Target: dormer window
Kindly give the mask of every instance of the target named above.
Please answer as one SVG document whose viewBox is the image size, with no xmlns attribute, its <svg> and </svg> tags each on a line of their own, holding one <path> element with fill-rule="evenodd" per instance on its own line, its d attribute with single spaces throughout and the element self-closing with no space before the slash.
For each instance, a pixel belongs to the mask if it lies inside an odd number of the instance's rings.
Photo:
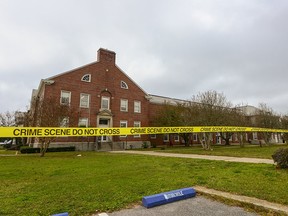
<svg viewBox="0 0 288 216">
<path fill-rule="evenodd" d="M 91 74 L 85 74 L 81 79 L 81 81 L 87 82 L 91 82 Z"/>
<path fill-rule="evenodd" d="M 122 81 L 121 82 L 121 88 L 126 89 L 128 89 L 128 86 L 126 82 Z"/>
</svg>

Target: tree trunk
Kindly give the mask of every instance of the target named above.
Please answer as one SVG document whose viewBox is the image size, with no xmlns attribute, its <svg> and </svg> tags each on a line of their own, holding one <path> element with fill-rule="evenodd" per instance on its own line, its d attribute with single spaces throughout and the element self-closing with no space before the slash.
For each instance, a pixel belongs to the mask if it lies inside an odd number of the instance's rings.
<svg viewBox="0 0 288 216">
<path fill-rule="evenodd" d="M 240 147 L 243 148 L 244 147 L 243 134 L 244 133 L 238 132 L 237 134 L 237 138 L 239 142 Z"/>
</svg>

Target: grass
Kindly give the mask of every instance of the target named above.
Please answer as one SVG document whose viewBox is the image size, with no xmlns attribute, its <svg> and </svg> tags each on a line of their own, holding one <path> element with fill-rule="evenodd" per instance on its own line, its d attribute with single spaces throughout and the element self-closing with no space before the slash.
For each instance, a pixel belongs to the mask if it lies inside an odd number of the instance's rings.
<svg viewBox="0 0 288 216">
<path fill-rule="evenodd" d="M 288 170 L 276 170 L 273 165 L 259 164 L 227 163 L 229 162 L 157 157 L 138 155 L 127 155 L 91 152 L 81 152 L 82 156 L 78 157 L 76 152 L 67 152 L 63 153 L 47 153 L 45 157 L 41 158 L 37 155 L 27 155 L 11 157 L 0 156 L 0 168 L 1 172 L 0 179 L 0 215 L 49 215 L 67 211 L 71 215 L 90 215 L 97 212 L 114 211 L 128 206 L 134 203 L 140 203 L 143 196 L 195 185 L 199 185 L 220 190 L 254 197 L 287 205 L 288 201 L 287 185 L 288 179 Z"/>
<path fill-rule="evenodd" d="M 152 148 L 148 150 L 163 152 L 172 153 L 193 154 L 209 155 L 224 156 L 240 157 L 261 158 L 272 159 L 271 155 L 279 148 L 286 148 L 288 147 L 287 143 L 286 145 L 282 145 L 276 144 L 278 145 L 272 145 L 261 147 L 257 145 L 247 145 L 246 144 L 244 148 L 242 148 L 238 145 L 224 146 L 220 146 L 214 145 L 210 151 L 204 150 L 200 146 L 184 147 L 172 147 L 166 148 L 162 150 L 158 148 L 154 149 Z"/>
<path fill-rule="evenodd" d="M 11 151 L 13 150 L 0 149 L 0 155 L 15 155 L 17 151 L 15 150 Z"/>
</svg>

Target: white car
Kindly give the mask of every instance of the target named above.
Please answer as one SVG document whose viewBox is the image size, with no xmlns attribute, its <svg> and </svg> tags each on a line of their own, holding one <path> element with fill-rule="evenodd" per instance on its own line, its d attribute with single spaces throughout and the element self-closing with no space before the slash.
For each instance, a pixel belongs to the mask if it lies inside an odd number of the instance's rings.
<svg viewBox="0 0 288 216">
<path fill-rule="evenodd" d="M 0 145 L 5 145 L 12 144 L 12 140 L 5 140 L 4 142 L 0 142 Z"/>
</svg>

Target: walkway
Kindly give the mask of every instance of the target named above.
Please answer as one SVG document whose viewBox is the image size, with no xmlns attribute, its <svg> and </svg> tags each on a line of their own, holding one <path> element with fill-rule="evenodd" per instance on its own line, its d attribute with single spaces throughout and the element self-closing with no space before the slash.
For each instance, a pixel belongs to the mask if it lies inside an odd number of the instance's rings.
<svg viewBox="0 0 288 216">
<path fill-rule="evenodd" d="M 259 163 L 270 164 L 274 164 L 274 161 L 269 159 L 253 158 L 230 157 L 228 156 L 215 156 L 207 155 L 187 154 L 171 153 L 167 153 L 148 151 L 132 151 L 128 150 L 130 151 L 114 151 L 110 153 L 116 153 L 135 154 L 145 155 L 156 156 L 169 157 L 186 158 L 199 159 L 214 160 L 230 162 L 234 162 L 253 163 Z"/>
</svg>

